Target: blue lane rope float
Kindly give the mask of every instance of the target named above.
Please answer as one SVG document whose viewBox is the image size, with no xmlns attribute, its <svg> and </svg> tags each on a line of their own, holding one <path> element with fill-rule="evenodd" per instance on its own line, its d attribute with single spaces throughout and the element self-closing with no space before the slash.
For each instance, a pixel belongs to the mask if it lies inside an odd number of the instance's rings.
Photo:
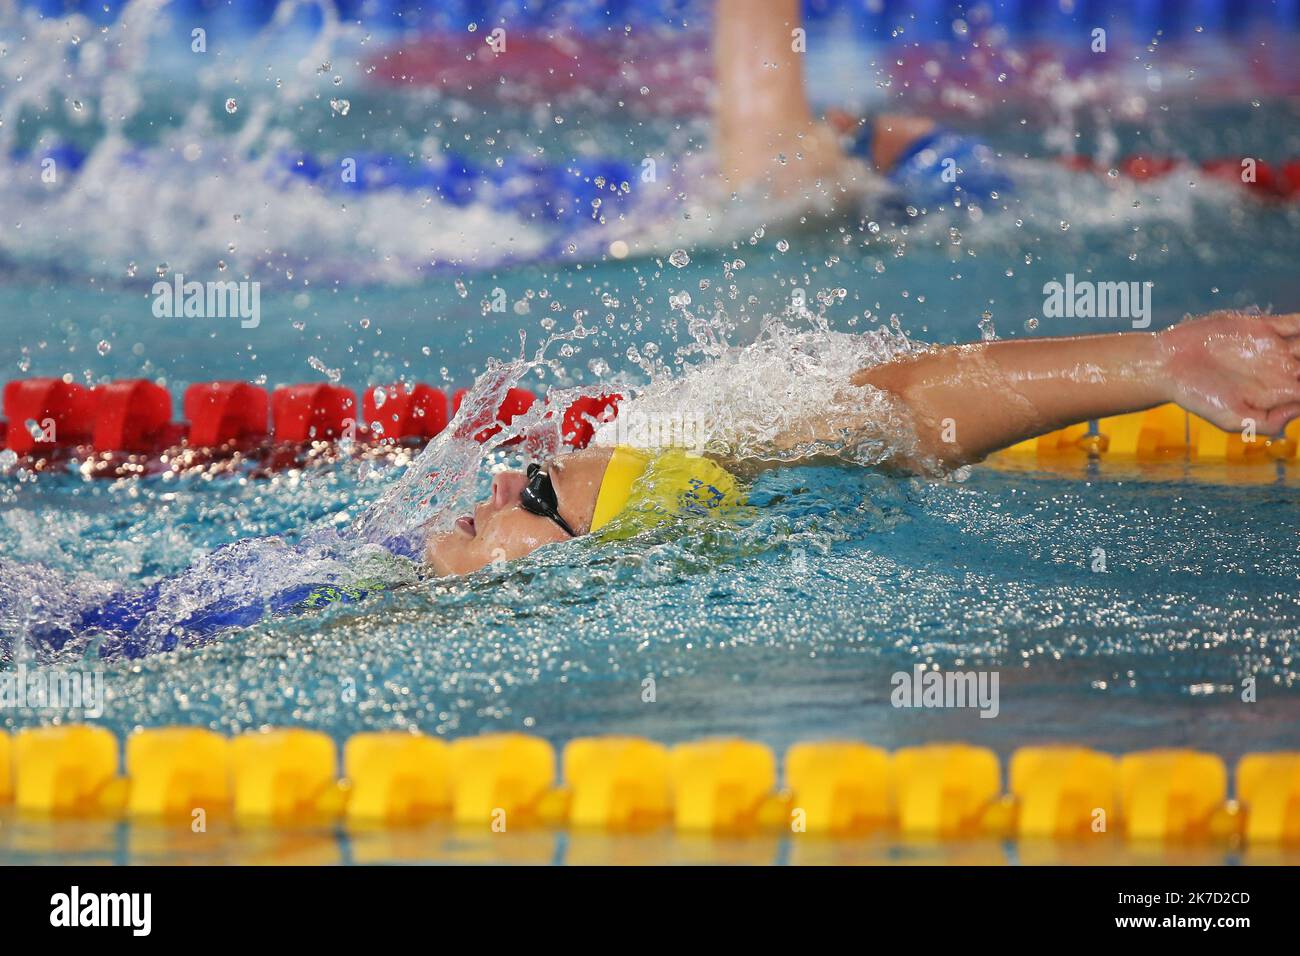
<svg viewBox="0 0 1300 956">
<path fill-rule="evenodd" d="M 661 29 L 707 21 L 711 0 L 568 0 L 563 4 L 530 3 L 522 6 L 517 0 L 444 0 L 423 3 L 418 0 L 339 0 L 336 5 L 341 19 L 394 28 L 464 29 L 466 23 L 504 22 L 525 29 L 569 24 L 582 29 L 601 30 L 625 25 L 652 25 Z M 989 22 L 1018 37 L 1041 38 L 1071 33 L 1089 24 L 1129 27 L 1135 35 L 1181 37 L 1198 30 L 1211 34 L 1241 34 L 1254 29 L 1293 30 L 1300 26 L 1300 9 L 1292 2 L 1244 5 L 1228 0 L 1199 0 L 1193 3 L 1133 3 L 1128 0 L 1097 0 L 1074 11 L 1063 11 L 1058 0 L 1022 0 L 1018 3 L 989 5 Z M 952 39 L 950 6 L 937 0 L 872 4 L 857 0 L 804 0 L 804 17 L 811 24 L 832 20 L 873 41 L 899 44 Z M 198 0 L 177 0 L 177 15 L 187 23 L 229 22 L 252 33 L 265 27 L 276 10 L 276 0 L 242 0 L 230 7 L 213 7 Z M 21 5 L 38 10 L 43 17 L 60 18 L 79 12 L 102 24 L 114 21 L 126 4 L 122 0 L 24 0 Z"/>
</svg>

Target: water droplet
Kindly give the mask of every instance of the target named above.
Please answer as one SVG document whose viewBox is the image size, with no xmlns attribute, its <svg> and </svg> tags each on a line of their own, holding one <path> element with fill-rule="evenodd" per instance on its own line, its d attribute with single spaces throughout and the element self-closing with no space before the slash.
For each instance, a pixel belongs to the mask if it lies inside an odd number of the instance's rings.
<svg viewBox="0 0 1300 956">
<path fill-rule="evenodd" d="M 112 347 L 110 343 L 105 340 L 101 340 L 97 345 L 97 351 L 102 356 L 106 355 L 110 352 Z"/>
<path fill-rule="evenodd" d="M 787 252 L 789 249 L 789 242 L 783 239 L 777 242 L 776 246 L 777 250 L 783 253 Z"/>
<path fill-rule="evenodd" d="M 676 268 L 682 268 L 690 263 L 690 258 L 687 252 L 680 248 L 673 251 L 668 258 L 669 263 Z"/>
<path fill-rule="evenodd" d="M 233 114 L 237 112 L 238 104 L 234 98 L 228 98 L 225 102 L 225 109 L 228 114 Z"/>
</svg>

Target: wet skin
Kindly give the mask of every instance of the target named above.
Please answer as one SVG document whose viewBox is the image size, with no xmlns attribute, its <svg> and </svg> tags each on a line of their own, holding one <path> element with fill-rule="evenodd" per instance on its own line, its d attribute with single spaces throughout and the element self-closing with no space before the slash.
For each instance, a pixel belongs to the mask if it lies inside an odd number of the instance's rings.
<svg viewBox="0 0 1300 956">
<path fill-rule="evenodd" d="M 516 560 L 545 545 L 569 540 L 569 535 L 550 519 L 527 511 L 521 506 L 520 495 L 529 480 L 523 471 L 506 471 L 493 478 L 490 495 L 476 506 L 472 514 L 459 517 L 451 531 L 432 536 L 426 546 L 426 559 L 438 575 L 464 575 L 480 569 L 491 563 Z M 544 463 L 556 492 L 559 513 L 574 530 L 583 535 L 589 531 L 599 487 L 612 450 L 605 448 L 591 448 Z"/>
<path fill-rule="evenodd" d="M 1137 411 L 1170 401 L 1230 432 L 1249 427 L 1264 435 L 1275 435 L 1300 414 L 1300 314 L 1265 315 L 1219 312 L 1156 332 L 1018 340 L 939 347 L 857 372 L 849 381 L 889 393 L 908 410 L 919 454 L 914 462 L 904 454 L 894 464 L 923 472 L 933 460 L 952 468 L 978 461 L 990 452 L 1077 422 Z M 570 536 L 551 519 L 526 511 L 519 500 L 528 478 L 518 470 L 497 475 L 490 496 L 448 531 L 429 538 L 425 558 L 439 575 L 465 575 L 491 563 L 518 559 L 543 546 L 568 540 Z M 591 448 L 548 462 L 560 515 L 579 534 L 587 534 L 611 449 Z M 819 419 L 787 422 L 777 446 L 831 441 L 862 422 Z M 952 426 L 956 438 L 945 435 L 945 421 Z"/>
</svg>

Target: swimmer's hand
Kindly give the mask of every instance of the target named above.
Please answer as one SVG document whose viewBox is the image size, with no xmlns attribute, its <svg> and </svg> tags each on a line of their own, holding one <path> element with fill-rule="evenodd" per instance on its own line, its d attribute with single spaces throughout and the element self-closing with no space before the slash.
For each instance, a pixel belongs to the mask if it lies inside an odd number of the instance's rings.
<svg viewBox="0 0 1300 956">
<path fill-rule="evenodd" d="M 1170 401 L 1228 431 L 1241 431 L 1249 426 L 1262 435 L 1279 434 L 1290 420 L 1300 417 L 1300 312 L 1287 315 L 1250 315 L 1233 312 L 1218 312 L 1171 327 L 1158 333 Z"/>
</svg>

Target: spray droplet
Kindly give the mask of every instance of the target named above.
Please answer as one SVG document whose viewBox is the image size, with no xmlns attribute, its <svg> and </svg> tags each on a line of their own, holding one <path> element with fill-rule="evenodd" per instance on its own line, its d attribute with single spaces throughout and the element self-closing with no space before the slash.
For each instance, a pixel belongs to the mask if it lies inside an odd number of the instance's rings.
<svg viewBox="0 0 1300 956">
<path fill-rule="evenodd" d="M 238 102 L 233 98 L 228 98 L 225 103 L 225 109 L 228 114 L 233 114 L 237 112 L 238 108 Z"/>
<path fill-rule="evenodd" d="M 676 268 L 682 268 L 689 264 L 690 260 L 689 256 L 685 250 L 680 248 L 673 251 L 668 258 L 669 263 Z"/>
<path fill-rule="evenodd" d="M 105 340 L 101 340 L 97 345 L 97 351 L 102 356 L 106 355 L 110 352 L 112 347 L 110 343 Z"/>
</svg>

